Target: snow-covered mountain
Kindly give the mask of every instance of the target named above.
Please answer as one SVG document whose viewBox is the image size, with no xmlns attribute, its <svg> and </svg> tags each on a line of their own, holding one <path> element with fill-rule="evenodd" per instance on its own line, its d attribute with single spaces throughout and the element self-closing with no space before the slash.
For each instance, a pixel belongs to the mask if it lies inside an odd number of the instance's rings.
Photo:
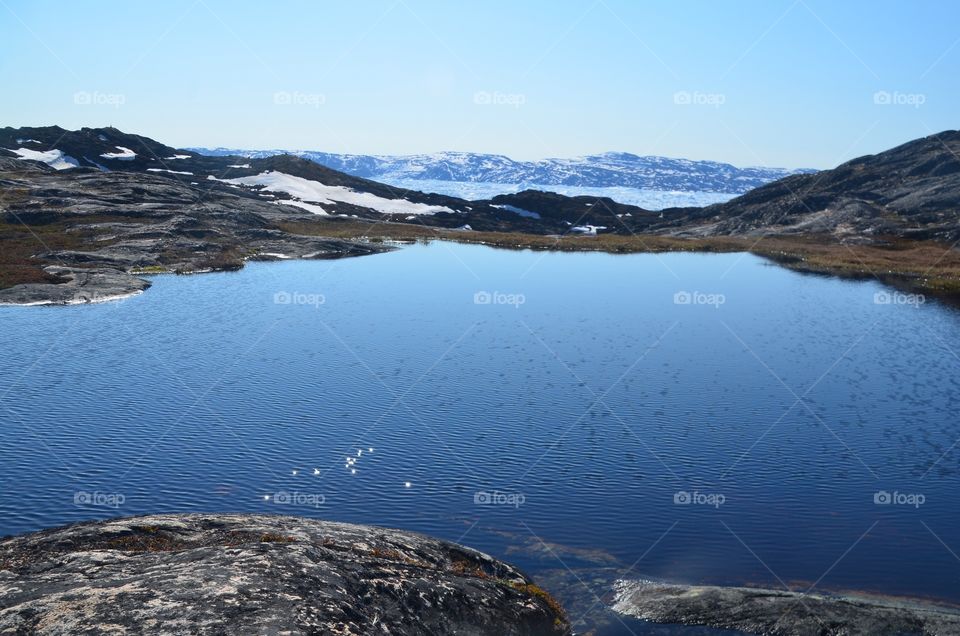
<svg viewBox="0 0 960 636">
<path fill-rule="evenodd" d="M 210 155 L 238 155 L 251 158 L 262 158 L 279 154 L 293 154 L 352 175 L 390 183 L 408 180 L 426 180 L 474 183 L 533 184 L 540 186 L 605 187 L 625 187 L 650 190 L 690 192 L 694 191 L 739 194 L 792 174 L 815 172 L 811 170 L 790 170 L 781 168 L 753 167 L 742 168 L 724 163 L 652 156 L 640 156 L 628 153 L 614 152 L 567 159 L 556 158 L 533 161 L 517 161 L 502 155 L 455 152 L 400 156 L 338 154 L 315 151 L 254 150 L 193 148 L 200 153 Z"/>
</svg>

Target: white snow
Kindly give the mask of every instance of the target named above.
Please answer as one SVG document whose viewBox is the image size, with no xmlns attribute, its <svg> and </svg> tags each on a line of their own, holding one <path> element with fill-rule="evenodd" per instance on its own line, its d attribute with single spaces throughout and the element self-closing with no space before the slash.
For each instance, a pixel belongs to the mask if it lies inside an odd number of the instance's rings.
<svg viewBox="0 0 960 636">
<path fill-rule="evenodd" d="M 28 143 L 33 143 L 40 144 L 41 142 L 37 140 L 33 139 L 18 139 L 15 141 L 19 144 Z"/>
<path fill-rule="evenodd" d="M 64 170 L 79 167 L 79 162 L 74 158 L 56 149 L 45 151 L 37 151 L 23 148 L 10 151 L 17 154 L 20 159 L 38 161 L 44 163 L 57 170 Z"/>
<path fill-rule="evenodd" d="M 570 228 L 570 232 L 578 233 L 586 235 L 595 236 L 598 230 L 602 230 L 607 229 L 606 226 L 598 226 L 587 225 L 583 226 L 574 226 Z"/>
<path fill-rule="evenodd" d="M 224 183 L 229 186 L 236 188 L 240 188 L 241 186 L 235 183 L 228 182 L 230 181 L 217 178 L 212 175 L 208 175 L 206 180 L 210 180 L 219 182 Z"/>
<path fill-rule="evenodd" d="M 228 167 L 232 168 L 241 169 L 248 169 L 251 167 L 250 164 L 241 164 L 237 165 L 229 165 Z"/>
<path fill-rule="evenodd" d="M 137 156 L 135 152 L 127 148 L 119 146 L 114 146 L 121 152 L 111 153 L 105 153 L 100 155 L 101 157 L 109 159 L 123 160 L 127 161 L 132 160 Z"/>
<path fill-rule="evenodd" d="M 251 186 L 262 186 L 266 191 L 284 192 L 293 197 L 294 201 L 281 201 L 277 203 L 293 205 L 321 214 L 327 213 L 316 204 L 328 204 L 345 203 L 374 210 L 383 214 L 400 214 L 413 215 L 445 212 L 454 213 L 451 208 L 411 202 L 405 199 L 387 199 L 370 193 L 360 192 L 341 186 L 328 186 L 319 182 L 275 171 L 269 171 L 252 176 L 220 180 L 228 183 Z"/>
<path fill-rule="evenodd" d="M 286 201 L 277 201 L 273 203 L 284 205 L 290 205 L 304 209 L 318 215 L 329 215 L 329 213 L 320 206 L 315 204 L 311 204 L 296 200 L 288 200 Z"/>
<path fill-rule="evenodd" d="M 189 175 L 191 176 L 195 173 L 184 171 L 177 171 L 166 169 L 150 168 L 146 171 L 153 172 L 159 172 L 175 174 L 184 175 Z"/>
<path fill-rule="evenodd" d="M 175 160 L 190 159 L 191 157 L 190 155 L 186 155 L 179 154 L 168 157 L 167 157 L 163 160 Z"/>
</svg>

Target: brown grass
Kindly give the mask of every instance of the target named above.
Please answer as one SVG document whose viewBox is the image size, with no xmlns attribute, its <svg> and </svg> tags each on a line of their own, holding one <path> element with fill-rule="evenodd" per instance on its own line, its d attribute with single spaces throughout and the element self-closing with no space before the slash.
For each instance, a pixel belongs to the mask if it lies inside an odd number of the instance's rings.
<svg viewBox="0 0 960 636">
<path fill-rule="evenodd" d="M 371 555 L 375 558 L 396 561 L 400 561 L 405 560 L 402 554 L 398 551 L 394 549 L 389 549 L 373 548 L 371 551 Z"/>
<path fill-rule="evenodd" d="M 9 214 L 6 221 L 0 221 L 0 289 L 23 283 L 61 283 L 66 281 L 43 271 L 42 267 L 59 264 L 56 258 L 40 258 L 48 252 L 89 249 L 91 245 L 106 246 L 114 242 L 106 237 L 109 231 L 76 227 L 78 218 L 47 223 L 23 224 Z M 99 215 L 101 216 L 83 216 L 83 224 L 94 224 L 116 222 L 131 223 L 146 221 L 134 218 Z"/>
<path fill-rule="evenodd" d="M 555 615 L 555 625 L 560 627 L 566 620 L 566 614 L 564 609 L 558 601 L 544 589 L 534 584 L 513 583 L 512 587 L 518 591 L 527 595 L 538 598 L 544 601 Z"/>
<path fill-rule="evenodd" d="M 466 576 L 483 579 L 490 578 L 490 575 L 485 572 L 482 568 L 475 564 L 470 563 L 466 561 L 459 560 L 451 562 L 450 571 L 456 575 L 461 576 Z"/>
<path fill-rule="evenodd" d="M 65 227 L 60 224 L 28 227 L 18 223 L 0 223 L 0 289 L 23 283 L 61 283 L 66 281 L 43 272 L 42 267 L 56 263 L 56 260 L 41 260 L 35 256 L 50 251 L 74 249 L 86 243 L 82 235 L 65 233 Z"/>
</svg>

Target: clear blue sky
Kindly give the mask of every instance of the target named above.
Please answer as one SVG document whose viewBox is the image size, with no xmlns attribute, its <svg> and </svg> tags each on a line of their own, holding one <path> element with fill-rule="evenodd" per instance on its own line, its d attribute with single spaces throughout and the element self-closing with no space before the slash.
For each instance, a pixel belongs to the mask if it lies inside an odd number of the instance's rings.
<svg viewBox="0 0 960 636">
<path fill-rule="evenodd" d="M 614 0 L 457 2 L 422 0 L 220 2 L 211 0 L 61 2 L 0 0 L 0 125 L 115 126 L 177 146 L 313 149 L 337 152 L 400 154 L 452 150 L 499 153 L 522 159 L 617 151 L 728 161 L 735 164 L 822 168 L 941 130 L 960 127 L 960 3 L 955 0 L 868 1 L 780 0 L 717 2 Z"/>
</svg>

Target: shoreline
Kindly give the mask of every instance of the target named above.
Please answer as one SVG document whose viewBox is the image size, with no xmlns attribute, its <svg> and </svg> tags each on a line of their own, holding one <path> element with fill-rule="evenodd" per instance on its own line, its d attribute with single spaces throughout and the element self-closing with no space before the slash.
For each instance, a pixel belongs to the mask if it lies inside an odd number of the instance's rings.
<svg viewBox="0 0 960 636">
<path fill-rule="evenodd" d="M 320 232 L 332 238 L 377 243 L 443 240 L 506 249 L 523 249 L 565 252 L 598 252 L 616 255 L 622 254 L 687 252 L 694 253 L 749 253 L 769 260 L 776 265 L 801 273 L 830 276 L 851 280 L 873 279 L 902 291 L 927 294 L 960 305 L 960 252 L 947 245 L 926 241 L 918 241 L 889 237 L 870 244 L 852 244 L 838 243 L 825 237 L 807 235 L 750 237 L 721 236 L 704 238 L 680 237 L 658 234 L 604 234 L 589 236 L 493 232 L 477 232 L 384 222 L 366 223 L 330 219 L 322 221 L 283 224 L 283 230 L 306 234 Z"/>
<path fill-rule="evenodd" d="M 614 612 L 646 621 L 739 630 L 751 633 L 782 635 L 807 633 L 857 635 L 917 633 L 955 633 L 960 630 L 960 606 L 939 604 L 919 598 L 890 596 L 858 591 L 808 593 L 760 588 L 676 584 L 644 579 L 620 580 L 613 584 L 614 597 L 611 608 Z"/>
<path fill-rule="evenodd" d="M 220 264 L 192 269 L 155 267 L 107 268 L 61 267 L 51 264 L 42 268 L 45 273 L 61 278 L 64 282 L 24 283 L 0 289 L 0 306 L 48 306 L 86 304 L 123 299 L 147 291 L 150 281 L 138 277 L 165 274 L 187 275 L 240 270 L 249 261 L 264 262 L 368 255 L 415 242 L 448 241 L 503 249 L 566 252 L 595 252 L 615 255 L 683 252 L 709 254 L 748 253 L 795 272 L 854 280 L 874 280 L 905 293 L 928 295 L 953 305 L 960 305 L 960 253 L 949 246 L 931 242 L 889 238 L 869 244 L 845 244 L 815 236 L 715 237 L 700 238 L 679 237 L 656 234 L 576 236 L 501 232 L 480 232 L 387 222 L 360 222 L 350 219 L 329 218 L 321 220 L 282 222 L 276 227 L 292 238 L 301 240 L 320 239 L 344 241 L 378 248 L 361 254 L 351 253 L 334 254 L 318 252 L 306 254 L 252 251 Z"/>
</svg>

